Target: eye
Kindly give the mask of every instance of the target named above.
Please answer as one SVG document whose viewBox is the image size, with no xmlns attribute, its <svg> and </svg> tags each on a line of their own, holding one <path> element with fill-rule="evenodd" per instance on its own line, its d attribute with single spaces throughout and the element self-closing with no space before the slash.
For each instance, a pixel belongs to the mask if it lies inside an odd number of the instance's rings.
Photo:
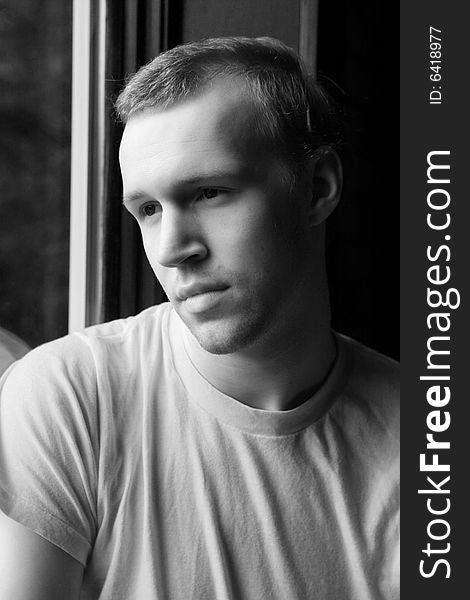
<svg viewBox="0 0 470 600">
<path fill-rule="evenodd" d="M 144 204 L 140 209 L 140 212 L 143 217 L 151 217 L 155 215 L 157 213 L 158 209 L 156 204 L 154 203 Z"/>
<path fill-rule="evenodd" d="M 211 199 L 217 197 L 221 192 L 221 190 L 214 188 L 206 188 L 204 189 L 203 189 L 201 194 L 204 199 Z"/>
</svg>

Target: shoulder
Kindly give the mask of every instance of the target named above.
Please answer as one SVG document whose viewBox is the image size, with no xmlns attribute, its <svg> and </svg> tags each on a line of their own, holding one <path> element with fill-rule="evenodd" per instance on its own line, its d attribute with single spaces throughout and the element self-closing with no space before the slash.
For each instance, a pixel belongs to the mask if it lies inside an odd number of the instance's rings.
<svg viewBox="0 0 470 600">
<path fill-rule="evenodd" d="M 0 381 L 0 426 L 3 434 L 16 432 L 23 437 L 39 435 L 47 440 L 52 432 L 62 428 L 64 423 L 68 423 L 72 429 L 82 426 L 83 421 L 90 422 L 94 411 L 93 407 L 96 394 L 96 382 L 94 362 L 90 350 L 77 335 L 74 334 L 49 342 L 32 350 L 22 358 L 11 365 Z"/>
<path fill-rule="evenodd" d="M 388 408 L 394 411 L 398 410 L 400 390 L 400 368 L 398 362 L 346 336 L 340 335 L 339 339 L 345 351 L 350 367 L 350 374 L 347 392 L 353 395 L 359 400 L 376 407 Z"/>
<path fill-rule="evenodd" d="M 32 411 L 44 409 L 48 404 L 53 411 L 66 407 L 69 411 L 72 404 L 79 404 L 81 410 L 88 412 L 99 394 L 100 386 L 105 380 L 112 380 L 114 386 L 117 390 L 131 369 L 148 355 L 150 345 L 156 350 L 161 340 L 169 309 L 168 305 L 161 305 L 146 310 L 135 316 L 89 327 L 44 344 L 32 350 L 8 369 L 0 381 L 1 400 L 3 409 L 12 403 L 17 411 L 22 407 Z"/>
<path fill-rule="evenodd" d="M 170 309 L 169 303 L 156 306 L 150 307 L 137 315 L 92 326 L 38 346 L 12 365 L 4 375 L 3 381 L 27 380 L 36 375 L 40 377 L 47 373 L 48 376 L 61 373 L 68 375 L 71 379 L 75 379 L 82 374 L 90 375 L 95 360 L 107 353 L 111 355 L 116 348 L 118 352 L 125 352 L 126 348 L 134 353 L 140 345 L 150 344 L 157 345 L 164 335 Z"/>
<path fill-rule="evenodd" d="M 152 334 L 157 330 L 165 326 L 165 323 L 171 310 L 171 305 L 168 302 L 149 307 L 143 310 L 138 314 L 88 327 L 77 334 L 85 338 L 92 339 L 113 341 L 114 340 L 118 341 L 130 336 L 142 335 L 146 333 Z"/>
<path fill-rule="evenodd" d="M 370 374 L 377 373 L 378 378 L 393 382 L 399 382 L 399 371 L 400 367 L 397 361 L 343 334 L 337 334 L 339 341 L 354 358 L 356 369 L 368 371 Z"/>
<path fill-rule="evenodd" d="M 88 380 L 93 368 L 93 363 L 90 351 L 77 335 L 72 334 L 44 344 L 32 350 L 10 366 L 1 379 L 3 396 L 8 395 L 13 391 L 21 391 L 22 395 L 45 387 L 54 382 L 63 384 L 67 381 L 72 382 L 77 382 L 81 379 Z"/>
<path fill-rule="evenodd" d="M 348 375 L 341 399 L 334 407 L 334 415 L 342 423 L 344 428 L 353 439 L 359 440 L 366 446 L 381 448 L 398 457 L 399 447 L 400 376 L 399 365 L 396 361 L 373 350 L 348 337 L 340 335 L 338 340 L 346 359 Z"/>
<path fill-rule="evenodd" d="M 118 355 L 120 360 L 131 359 L 151 347 L 156 354 L 167 336 L 169 315 L 172 309 L 168 302 L 146 309 L 134 316 L 116 320 L 90 327 L 76 334 L 90 349 L 96 361 L 105 359 L 112 360 L 114 355 Z"/>
</svg>

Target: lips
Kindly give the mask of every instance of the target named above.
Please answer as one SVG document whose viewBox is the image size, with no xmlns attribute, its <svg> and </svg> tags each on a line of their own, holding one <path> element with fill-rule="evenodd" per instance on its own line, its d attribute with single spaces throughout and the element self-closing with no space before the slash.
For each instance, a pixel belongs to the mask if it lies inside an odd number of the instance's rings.
<svg viewBox="0 0 470 600">
<path fill-rule="evenodd" d="M 224 305 L 223 301 L 226 297 L 225 291 L 229 289 L 228 285 L 217 283 L 198 283 L 185 286 L 180 286 L 177 290 L 177 297 L 181 303 L 185 313 L 194 315 L 194 317 L 199 319 L 218 314 Z"/>
<path fill-rule="evenodd" d="M 218 292 L 226 290 L 228 287 L 227 285 L 220 283 L 212 283 L 208 282 L 206 283 L 195 283 L 178 287 L 176 295 L 179 300 L 184 301 L 188 299 L 196 296 L 213 292 Z"/>
</svg>

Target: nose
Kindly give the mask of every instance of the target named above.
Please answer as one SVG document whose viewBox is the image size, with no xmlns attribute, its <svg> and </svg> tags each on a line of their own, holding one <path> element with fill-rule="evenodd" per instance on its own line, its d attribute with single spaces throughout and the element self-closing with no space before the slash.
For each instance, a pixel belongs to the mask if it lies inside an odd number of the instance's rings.
<svg viewBox="0 0 470 600">
<path fill-rule="evenodd" d="M 176 267 L 189 260 L 202 260 L 208 253 L 207 247 L 202 238 L 200 228 L 194 216 L 190 211 L 182 209 L 178 207 L 165 207 L 162 213 L 160 225 L 158 244 L 158 261 L 162 266 L 169 267 Z"/>
</svg>

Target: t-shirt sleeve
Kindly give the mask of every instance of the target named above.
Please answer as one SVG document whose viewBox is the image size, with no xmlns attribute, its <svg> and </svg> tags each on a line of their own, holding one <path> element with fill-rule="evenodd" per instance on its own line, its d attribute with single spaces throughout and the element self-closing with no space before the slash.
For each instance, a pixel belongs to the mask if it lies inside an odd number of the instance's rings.
<svg viewBox="0 0 470 600">
<path fill-rule="evenodd" d="M 34 350 L 10 368 L 0 383 L 0 508 L 5 514 L 59 547 L 85 565 L 95 537 L 97 525 L 96 506 L 98 439 L 96 409 L 96 377 L 92 355 L 86 344 L 77 336 L 68 336 Z"/>
</svg>

